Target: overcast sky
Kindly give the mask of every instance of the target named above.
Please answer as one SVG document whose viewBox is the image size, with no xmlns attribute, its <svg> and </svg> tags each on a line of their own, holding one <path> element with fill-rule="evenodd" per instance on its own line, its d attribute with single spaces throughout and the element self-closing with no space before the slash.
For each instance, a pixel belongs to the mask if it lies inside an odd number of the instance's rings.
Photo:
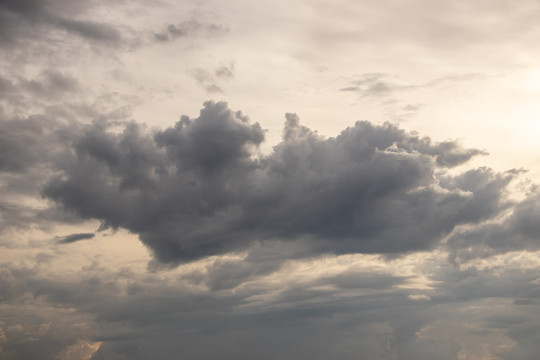
<svg viewBox="0 0 540 360">
<path fill-rule="evenodd" d="M 293 0 L 275 3 L 258 1 L 78 0 L 0 0 L 0 359 L 90 360 L 205 359 L 537 360 L 540 347 L 540 109 L 538 102 L 540 91 L 540 2 L 535 0 L 409 1 Z"/>
</svg>

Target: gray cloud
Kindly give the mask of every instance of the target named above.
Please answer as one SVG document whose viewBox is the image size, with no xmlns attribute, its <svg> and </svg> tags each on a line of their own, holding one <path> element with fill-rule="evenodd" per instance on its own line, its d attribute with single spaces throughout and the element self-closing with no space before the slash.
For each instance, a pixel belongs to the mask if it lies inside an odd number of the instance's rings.
<svg viewBox="0 0 540 360">
<path fill-rule="evenodd" d="M 206 92 L 210 94 L 223 93 L 222 88 L 216 84 L 216 80 L 213 75 L 209 72 L 203 69 L 195 69 L 190 73 L 200 86 L 204 88 Z"/>
<path fill-rule="evenodd" d="M 36 75 L 31 77 L 8 75 L 0 76 L 0 129 L 1 133 L 11 126 L 14 136 L 21 132 L 14 128 L 32 122 L 35 128 L 49 129 L 52 124 L 66 118 L 65 114 L 73 110 L 74 104 L 82 99 L 85 93 L 77 80 L 68 73 L 45 69 Z M 6 141 L 12 142 L 14 140 L 8 139 Z M 33 146 L 27 143 L 28 148 Z M 20 120 L 21 124 L 16 125 Z"/>
<path fill-rule="evenodd" d="M 95 51 L 88 74 L 104 69 L 104 79 L 127 58 L 102 59 L 131 41 L 133 46 L 178 46 L 187 43 L 196 47 L 229 31 L 227 27 L 204 17 L 164 26 L 157 34 L 104 21 L 91 15 L 121 1 L 0 0 L 0 44 L 4 66 L 0 78 L 0 305 L 0 358 L 59 360 L 89 359 L 89 343 L 104 342 L 92 360 L 168 358 L 207 359 L 266 359 L 367 358 L 386 360 L 479 359 L 530 360 L 538 358 L 540 280 L 532 252 L 538 250 L 540 194 L 533 188 L 523 201 L 507 200 L 508 184 L 519 172 L 498 173 L 485 167 L 466 171 L 455 168 L 486 151 L 465 148 L 456 141 L 435 142 L 392 126 L 359 122 L 328 139 L 301 125 L 298 116 L 287 113 L 282 140 L 265 156 L 258 151 L 266 135 L 261 126 L 223 104 L 208 102 L 196 118 L 185 117 L 167 129 L 152 129 L 129 120 L 129 107 L 109 93 L 96 97 L 91 86 L 129 90 L 118 83 L 78 77 L 79 58 Z M 432 46 L 452 52 L 466 37 L 462 27 L 450 28 L 444 20 L 433 23 L 436 31 L 427 31 L 422 19 L 405 15 L 410 21 L 394 21 L 399 11 L 382 21 L 368 9 L 364 20 L 376 23 L 375 32 L 351 33 L 350 40 L 358 45 L 359 35 L 389 44 L 385 37 L 425 38 Z M 388 100 L 410 90 L 436 87 L 450 82 L 480 79 L 479 75 L 461 75 L 414 83 L 381 72 L 358 76 L 341 89 L 366 99 Z M 84 242 L 84 255 L 74 242 L 101 237 L 82 227 L 71 230 L 53 228 L 94 219 L 101 221 L 101 230 L 124 228 L 137 235 L 154 254 L 147 272 L 139 268 L 147 257 L 116 258 L 107 251 L 133 252 L 131 248 L 117 250 L 128 240 L 109 237 L 106 241 Z M 236 73 L 233 64 L 195 69 L 191 76 L 209 94 L 221 94 Z M 327 255 L 358 253 L 382 253 L 374 266 L 356 269 L 350 256 L 334 257 Z M 524 6 L 497 13 L 496 23 L 522 13 L 532 21 L 520 23 L 530 36 L 535 12 Z M 476 20 L 463 22 L 494 40 L 492 21 Z M 327 57 L 340 51 L 324 51 L 299 37 L 293 52 L 305 46 Z M 455 9 L 485 10 L 493 20 L 493 4 L 485 1 Z M 393 256 L 436 248 L 433 253 L 412 255 L 414 262 L 405 265 Z M 347 6 L 332 5 L 328 10 L 348 11 L 354 25 L 368 26 Z M 439 8 L 452 5 L 434 2 L 432 11 L 453 23 L 458 20 Z M 393 103 L 405 115 L 419 110 L 418 103 Z M 512 42 L 522 35 L 499 26 L 495 32 Z M 325 50 L 341 40 L 336 37 L 321 45 Z M 293 26 L 304 34 L 302 20 Z M 450 252 L 450 264 L 439 252 Z M 321 18 L 335 26 L 331 16 Z M 204 257 L 201 262 L 178 265 Z M 144 74 L 135 77 L 144 83 Z"/>
<path fill-rule="evenodd" d="M 463 149 L 453 142 L 434 144 L 427 138 L 420 138 L 390 125 L 375 126 L 367 122 L 358 122 L 334 138 L 325 139 L 301 125 L 296 115 L 288 114 L 282 141 L 269 156 L 257 156 L 256 148 L 264 139 L 264 132 L 258 124 L 251 125 L 247 117 L 228 109 L 225 103 L 208 102 L 197 119 L 184 117 L 173 127 L 152 134 L 136 123 L 127 124 L 121 133 L 112 132 L 102 123 L 87 127 L 72 139 L 74 158 L 65 159 L 59 175 L 50 179 L 42 191 L 45 196 L 85 219 L 98 219 L 107 227 L 123 227 L 137 234 L 161 262 L 183 261 L 245 249 L 256 240 L 273 241 L 277 239 L 304 245 L 304 254 L 357 252 L 395 254 L 430 249 L 459 225 L 477 223 L 496 215 L 505 208 L 504 191 L 513 174 L 498 174 L 486 169 L 475 169 L 460 175 L 437 178 L 436 171 L 460 164 L 481 152 L 474 149 Z"/>
<path fill-rule="evenodd" d="M 190 19 L 177 24 L 170 24 L 162 31 L 154 34 L 154 40 L 158 42 L 164 42 L 173 41 L 177 39 L 182 38 L 197 36 L 212 38 L 227 34 L 230 31 L 226 25 L 194 19 Z"/>
<path fill-rule="evenodd" d="M 345 359 L 356 359 L 359 352 L 381 359 L 431 359 L 434 353 L 441 359 L 455 359 L 459 353 L 473 357 L 472 351 L 505 359 L 531 359 L 535 348 L 531 341 L 538 333 L 539 316 L 535 305 L 508 304 L 510 300 L 522 298 L 538 299 L 537 269 L 502 268 L 461 270 L 440 262 L 438 267 L 427 269 L 433 282 L 432 289 L 412 290 L 429 296 L 422 301 L 410 299 L 411 289 L 401 288 L 409 278 L 373 271 L 356 271 L 352 268 L 339 273 L 306 280 L 251 278 L 252 284 L 236 287 L 234 292 L 216 288 L 209 291 L 195 291 L 179 277 L 161 273 L 134 274 L 127 269 L 108 271 L 96 264 L 83 268 L 76 278 L 57 278 L 40 269 L 4 264 L 0 276 L 0 297 L 2 306 L 10 304 L 11 315 L 2 325 L 9 339 L 2 355 L 8 359 L 15 359 L 42 351 L 43 359 L 55 359 L 60 351 L 80 339 L 105 342 L 92 359 L 145 359 L 151 355 L 166 358 L 183 351 L 183 355 L 191 359 L 206 359 L 218 356 L 228 359 L 258 356 L 263 359 L 287 358 L 310 359 L 317 354 L 327 357 L 336 354 Z M 489 338 L 500 336 L 501 330 L 508 345 L 510 336 L 520 346 L 501 348 Z M 38 316 L 30 310 L 37 305 L 48 310 Z M 32 337 L 32 346 L 23 346 Z M 469 339 L 481 341 L 474 345 Z M 77 308 L 75 312 L 61 310 Z"/>
<path fill-rule="evenodd" d="M 76 308 L 80 311 L 68 316 L 72 320 L 80 317 L 91 324 L 77 330 L 74 324 L 55 322 L 50 335 L 39 337 L 33 347 L 37 351 L 42 347 L 51 346 L 42 358 L 51 359 L 64 347 L 79 337 L 106 342 L 93 359 L 109 359 L 119 357 L 142 359 L 151 354 L 168 357 L 184 347 L 186 356 L 195 359 L 214 357 L 219 353 L 226 358 L 252 356 L 263 347 L 268 347 L 268 352 L 260 353 L 261 358 L 269 359 L 288 354 L 291 350 L 287 343 L 293 333 L 300 352 L 296 358 L 305 359 L 322 350 L 329 355 L 333 352 L 343 354 L 345 358 L 353 358 L 356 352 L 351 349 L 340 349 L 341 339 L 352 340 L 363 334 L 367 342 L 355 343 L 355 348 L 365 347 L 366 352 L 377 352 L 377 346 L 368 343 L 384 344 L 384 339 L 377 338 L 380 331 L 372 331 L 387 320 L 386 306 L 392 305 L 397 307 L 393 313 L 397 325 L 401 320 L 411 325 L 409 329 L 418 329 L 426 320 L 409 321 L 410 313 L 397 310 L 406 308 L 419 310 L 415 302 L 406 299 L 401 291 L 391 294 L 381 294 L 377 299 L 374 295 L 344 297 L 339 305 L 334 300 L 341 297 L 340 290 L 328 291 L 317 290 L 318 282 L 286 285 L 280 295 L 272 301 L 254 307 L 242 308 L 255 301 L 253 296 L 266 297 L 270 293 L 264 288 L 239 289 L 235 295 L 228 292 L 194 293 L 177 282 L 169 284 L 158 281 L 157 275 L 136 278 L 130 273 L 103 274 L 101 268 L 86 269 L 77 280 L 71 280 L 45 277 L 36 269 L 5 266 L 0 278 L 3 303 L 20 304 L 20 299 L 29 298 L 46 309 L 52 304 Z M 47 318 L 25 318 L 19 314 L 18 320 L 27 332 L 20 342 L 10 338 L 9 359 L 25 354 L 29 349 L 20 346 L 31 333 L 29 329 L 47 322 Z M 380 277 L 363 274 L 363 282 L 379 291 L 389 290 L 387 285 L 401 283 L 400 279 L 394 281 L 389 277 L 382 278 L 382 285 L 375 285 Z M 383 332 L 401 339 L 401 332 L 395 335 L 392 326 L 387 325 Z M 204 337 L 207 346 L 192 346 L 200 343 Z M 55 335 L 59 337 L 56 343 L 48 344 Z M 240 346 L 234 347 L 229 346 L 232 339 Z M 15 325 L 10 318 L 5 327 Z M 315 348 L 312 339 L 319 339 Z M 95 320 L 100 326 L 91 325 Z M 332 283 L 328 277 L 324 282 Z"/>
<path fill-rule="evenodd" d="M 42 72 L 39 79 L 26 82 L 21 80 L 23 88 L 28 88 L 33 93 L 44 96 L 44 93 L 51 94 L 64 94 L 68 92 L 78 91 L 80 88 L 77 80 L 69 76 L 59 72 L 50 70 Z"/>
<path fill-rule="evenodd" d="M 212 94 L 219 93 L 223 93 L 222 87 L 218 84 L 231 79 L 234 77 L 234 63 L 228 66 L 222 65 L 214 70 L 213 73 L 207 70 L 200 68 L 194 70 L 190 73 L 200 86 L 204 88 L 207 93 Z"/>
<path fill-rule="evenodd" d="M 45 120 L 37 118 L 33 118 L 12 120 L 7 120 L 0 119 L 0 171 L 16 172 L 23 171 L 34 164 L 42 160 L 47 151 L 50 146 L 45 138 Z"/>
<path fill-rule="evenodd" d="M 61 28 L 69 32 L 80 36 L 86 39 L 103 42 L 109 42 L 115 44 L 119 43 L 121 40 L 121 32 L 108 24 L 88 21 L 77 21 L 63 18 L 59 18 L 54 22 Z"/>
<path fill-rule="evenodd" d="M 413 84 L 407 83 L 395 76 L 384 73 L 367 73 L 356 76 L 355 80 L 350 81 L 347 87 L 339 89 L 339 91 L 346 92 L 353 92 L 359 94 L 360 98 L 374 98 L 387 97 L 399 92 L 425 88 L 430 88 L 438 86 L 442 84 L 454 82 L 480 80 L 487 78 L 487 75 L 477 74 L 462 74 L 443 77 L 432 80 L 422 84 Z"/>
<path fill-rule="evenodd" d="M 72 234 L 65 236 L 61 237 L 58 241 L 58 243 L 65 244 L 73 243 L 82 240 L 90 239 L 94 238 L 95 234 L 93 233 L 74 233 L 76 234 Z"/>
<path fill-rule="evenodd" d="M 53 29 L 64 31 L 81 37 L 85 39 L 105 43 L 117 44 L 122 39 L 119 31 L 109 24 L 82 20 L 73 20 L 74 15 L 82 14 L 92 5 L 92 1 L 86 2 L 58 0 L 49 0 L 43 1 L 27 0 L 17 1 L 5 0 L 0 3 L 0 17 L 1 41 L 4 45 L 17 44 L 23 41 L 34 41 L 44 37 L 44 30 L 49 31 Z"/>
<path fill-rule="evenodd" d="M 451 236 L 447 242 L 447 246 L 450 252 L 450 260 L 457 262 L 465 262 L 477 258 L 484 258 L 503 253 L 522 250 L 535 251 L 540 249 L 540 244 L 538 240 L 540 233 L 540 224 L 538 220 L 540 217 L 540 196 L 536 191 L 528 194 L 527 198 L 515 205 L 511 210 L 511 214 L 501 220 L 489 223 L 470 229 L 458 231 Z"/>
<path fill-rule="evenodd" d="M 21 203 L 21 198 L 28 195 L 38 197 L 43 177 L 48 172 L 40 173 L 49 166 L 48 158 L 54 151 L 55 146 L 54 137 L 49 136 L 52 123 L 46 119 L 37 116 L 25 119 L 14 119 L 6 120 L 0 117 L 0 194 L 2 194 L 0 201 L 0 233 L 5 233 L 9 228 L 28 229 L 36 220 L 37 210 L 27 204 Z"/>
<path fill-rule="evenodd" d="M 351 82 L 351 86 L 339 89 L 341 90 L 339 91 L 354 92 L 360 93 L 362 97 L 381 96 L 388 95 L 394 91 L 406 88 L 410 88 L 410 86 L 399 85 L 392 82 L 391 78 L 388 74 L 378 73 L 369 73 L 360 75 L 359 78 Z"/>
<path fill-rule="evenodd" d="M 1 236 L 0 241 L 4 245 L 16 246 L 9 235 L 9 230 L 28 230 L 33 229 L 50 230 L 51 226 L 58 222 L 68 224 L 76 223 L 81 220 L 52 204 L 40 204 L 42 186 L 47 179 L 55 170 L 55 166 L 63 161 L 65 151 L 69 151 L 69 142 L 79 125 L 74 122 L 62 120 L 62 116 L 34 115 L 25 118 L 9 117 L 2 114 L 0 118 L 0 232 Z M 55 91 L 52 87 L 51 94 Z M 22 86 L 18 85 L 19 91 Z"/>
<path fill-rule="evenodd" d="M 221 67 L 216 68 L 214 72 L 216 77 L 219 78 L 229 79 L 234 77 L 234 64 L 230 64 L 229 66 L 223 65 L 219 66 Z"/>
</svg>

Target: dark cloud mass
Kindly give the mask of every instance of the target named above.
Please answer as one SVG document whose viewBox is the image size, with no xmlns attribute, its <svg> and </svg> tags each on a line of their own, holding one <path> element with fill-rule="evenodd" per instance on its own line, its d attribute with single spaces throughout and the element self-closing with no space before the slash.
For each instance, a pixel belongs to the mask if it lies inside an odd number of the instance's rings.
<svg viewBox="0 0 540 360">
<path fill-rule="evenodd" d="M 153 250 L 159 260 L 165 262 L 185 261 L 244 249 L 255 241 L 277 240 L 307 244 L 304 256 L 320 253 L 372 253 L 399 254 L 432 248 L 458 225 L 477 223 L 496 215 L 505 208 L 504 189 L 512 178 L 511 174 L 498 174 L 486 169 L 475 169 L 458 176 L 436 175 L 445 169 L 462 163 L 480 152 L 473 149 L 464 149 L 451 142 L 433 143 L 427 138 L 420 138 L 391 125 L 376 126 L 366 122 L 358 122 L 334 138 L 324 138 L 300 124 L 297 115 L 288 114 L 281 143 L 277 144 L 270 155 L 258 155 L 257 147 L 264 141 L 264 132 L 258 123 L 253 124 L 241 113 L 230 110 L 225 103 L 207 102 L 197 119 L 183 118 L 172 127 L 152 132 L 135 123 L 127 123 L 120 132 L 101 123 L 88 126 L 72 140 L 73 156 L 64 160 L 60 173 L 49 180 L 43 190 L 43 194 L 83 218 L 100 220 L 104 227 L 125 228 L 139 235 L 140 239 Z"/>
<path fill-rule="evenodd" d="M 77 15 L 81 15 L 91 7 L 94 1 L 83 2 L 60 0 L 1 0 L 0 5 L 0 39 L 3 44 L 20 45 L 20 41 L 32 41 L 40 39 L 46 34 L 55 29 L 74 34 L 88 40 L 116 44 L 121 40 L 120 31 L 109 24 L 85 20 L 73 19 Z"/>
</svg>

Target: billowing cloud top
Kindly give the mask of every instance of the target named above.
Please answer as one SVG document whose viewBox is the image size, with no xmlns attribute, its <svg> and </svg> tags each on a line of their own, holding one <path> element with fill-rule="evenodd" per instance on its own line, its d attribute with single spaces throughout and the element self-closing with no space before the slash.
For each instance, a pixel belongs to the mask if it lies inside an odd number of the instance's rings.
<svg viewBox="0 0 540 360">
<path fill-rule="evenodd" d="M 83 218 L 100 220 L 103 228 L 125 228 L 139 235 L 141 240 L 152 249 L 158 261 L 177 262 L 242 250 L 255 241 L 271 241 L 302 242 L 305 256 L 321 253 L 373 253 L 396 254 L 428 249 L 437 244 L 457 226 L 482 221 L 499 213 L 505 206 L 502 190 L 511 179 L 510 175 L 496 174 L 486 169 L 476 169 L 457 176 L 440 176 L 444 169 L 461 164 L 480 152 L 474 149 L 464 149 L 452 142 L 438 143 L 410 134 L 392 125 L 375 126 L 367 122 L 358 122 L 334 138 L 325 139 L 300 124 L 297 115 L 287 114 L 282 140 L 269 155 L 262 155 L 256 149 L 264 140 L 264 132 L 258 123 L 251 124 L 247 117 L 228 108 L 226 103 L 207 102 L 196 119 L 184 117 L 171 128 L 150 131 L 135 123 L 127 123 L 119 129 L 99 123 L 82 127 L 70 141 L 71 152 L 63 157 L 58 173 L 44 187 L 43 194 Z"/>
</svg>

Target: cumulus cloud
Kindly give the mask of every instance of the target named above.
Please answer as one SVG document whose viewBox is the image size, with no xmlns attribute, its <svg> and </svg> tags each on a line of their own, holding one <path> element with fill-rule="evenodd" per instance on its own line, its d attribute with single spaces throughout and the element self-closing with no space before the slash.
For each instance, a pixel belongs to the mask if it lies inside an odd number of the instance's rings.
<svg viewBox="0 0 540 360">
<path fill-rule="evenodd" d="M 454 142 L 432 143 L 429 138 L 420 138 L 391 125 L 376 126 L 366 122 L 358 122 L 334 138 L 324 138 L 300 124 L 297 115 L 288 114 L 283 133 L 283 141 L 275 146 L 271 155 L 260 156 L 256 148 L 264 141 L 264 132 L 258 123 L 253 124 L 241 113 L 230 110 L 225 103 L 207 102 L 198 118 L 183 117 L 174 127 L 152 132 L 135 123 L 129 123 L 119 132 L 102 123 L 87 126 L 72 139 L 72 157 L 63 160 L 59 173 L 48 181 L 43 190 L 43 195 L 83 218 L 100 220 L 104 227 L 125 228 L 137 234 L 161 262 L 187 261 L 207 256 L 244 250 L 256 241 L 282 241 L 303 244 L 305 256 L 321 253 L 372 253 L 399 254 L 432 248 L 459 225 L 474 224 L 499 214 L 506 206 L 504 190 L 513 175 L 495 173 L 487 169 L 478 169 L 454 176 L 437 174 L 445 169 L 463 163 L 481 151 L 473 149 L 464 149 Z"/>
</svg>

